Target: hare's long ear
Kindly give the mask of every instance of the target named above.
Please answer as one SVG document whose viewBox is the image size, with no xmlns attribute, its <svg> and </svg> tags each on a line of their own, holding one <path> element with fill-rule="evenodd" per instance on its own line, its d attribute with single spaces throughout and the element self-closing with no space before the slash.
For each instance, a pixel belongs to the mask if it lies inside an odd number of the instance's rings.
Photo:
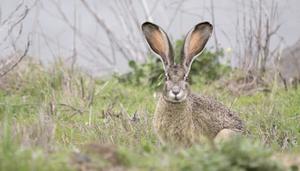
<svg viewBox="0 0 300 171">
<path fill-rule="evenodd" d="M 205 46 L 208 40 L 209 39 L 213 29 L 213 26 L 208 22 L 198 23 L 191 31 L 189 31 L 185 39 L 184 44 L 182 51 L 182 58 L 181 60 L 182 64 L 186 69 L 186 77 L 187 77 L 191 67 L 191 65 L 194 59 L 201 53 Z"/>
<path fill-rule="evenodd" d="M 150 47 L 154 52 L 156 54 L 160 57 L 164 65 L 165 72 L 166 71 L 169 66 L 174 64 L 173 50 L 170 42 L 166 33 L 158 26 L 154 24 L 149 22 L 146 22 L 142 24 L 142 30 L 148 43 Z"/>
</svg>

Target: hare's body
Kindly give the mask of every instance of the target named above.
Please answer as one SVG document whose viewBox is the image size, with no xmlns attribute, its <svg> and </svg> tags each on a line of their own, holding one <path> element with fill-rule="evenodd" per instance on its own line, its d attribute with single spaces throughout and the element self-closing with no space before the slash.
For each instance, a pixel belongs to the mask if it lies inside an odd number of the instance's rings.
<svg viewBox="0 0 300 171">
<path fill-rule="evenodd" d="M 192 105 L 192 104 L 187 101 L 183 102 L 180 104 L 173 103 L 167 101 L 161 96 L 156 107 L 156 109 L 153 120 L 154 128 L 159 137 L 162 142 L 166 142 L 173 141 L 177 143 L 184 144 L 190 144 L 195 141 L 194 140 L 194 135 L 195 129 L 193 126 L 193 118 L 191 109 Z M 189 116 L 184 114 L 189 113 Z"/>
<path fill-rule="evenodd" d="M 210 97 L 202 96 L 195 94 L 190 94 L 187 98 L 187 100 L 181 103 L 173 103 L 167 101 L 161 96 L 159 101 L 157 105 L 153 120 L 154 128 L 159 137 L 162 142 L 169 143 L 183 144 L 188 145 L 194 142 L 198 142 L 203 137 L 214 139 L 220 131 L 224 129 L 229 129 L 238 132 L 242 132 L 244 127 L 242 122 L 237 115 L 237 114 L 229 110 L 227 107 Z"/>
<path fill-rule="evenodd" d="M 212 25 L 207 22 L 197 24 L 187 35 L 185 39 L 181 56 L 181 62 L 178 64 L 175 63 L 173 49 L 169 39 L 165 32 L 158 26 L 152 23 L 147 22 L 142 25 L 142 29 L 148 43 L 153 52 L 160 57 L 163 63 L 166 81 L 165 82 L 162 94 L 157 105 L 154 117 L 154 127 L 161 140 L 164 142 L 169 142 L 177 144 L 189 145 L 196 141 L 200 140 L 204 137 L 210 139 L 220 139 L 225 138 L 243 130 L 243 124 L 236 114 L 220 103 L 213 99 L 208 97 L 195 95 L 191 92 L 188 81 L 187 81 L 192 62 L 201 53 L 211 34 L 213 29 Z"/>
</svg>

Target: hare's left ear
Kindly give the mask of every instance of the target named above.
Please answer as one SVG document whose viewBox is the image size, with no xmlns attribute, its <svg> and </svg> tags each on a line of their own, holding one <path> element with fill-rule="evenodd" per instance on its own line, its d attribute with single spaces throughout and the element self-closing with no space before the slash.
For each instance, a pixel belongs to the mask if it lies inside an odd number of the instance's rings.
<svg viewBox="0 0 300 171">
<path fill-rule="evenodd" d="M 201 53 L 205 46 L 212 33 L 213 27 L 209 22 L 198 23 L 191 31 L 189 31 L 185 39 L 184 44 L 182 51 L 182 57 L 181 61 L 186 70 L 186 77 L 187 77 L 191 67 L 191 65 L 194 59 Z"/>
<path fill-rule="evenodd" d="M 166 74 L 169 67 L 174 64 L 174 58 L 172 46 L 169 39 L 167 35 L 159 26 L 149 22 L 146 22 L 142 24 L 142 30 L 147 41 L 150 47 L 153 51 L 153 52 L 159 56 L 163 63 L 163 64 Z"/>
</svg>

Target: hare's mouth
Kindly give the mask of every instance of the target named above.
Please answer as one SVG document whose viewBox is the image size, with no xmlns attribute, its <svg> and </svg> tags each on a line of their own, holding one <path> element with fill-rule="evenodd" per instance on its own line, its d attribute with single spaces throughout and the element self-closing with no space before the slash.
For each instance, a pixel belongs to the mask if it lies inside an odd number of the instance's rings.
<svg viewBox="0 0 300 171">
<path fill-rule="evenodd" d="M 181 92 L 177 94 L 175 94 L 171 92 L 169 92 L 166 97 L 166 100 L 171 102 L 176 103 L 182 102 L 186 99 L 187 95 L 183 92 Z"/>
<path fill-rule="evenodd" d="M 167 98 L 167 101 L 169 101 L 173 103 L 180 103 L 184 101 L 185 101 L 186 98 L 181 98 L 181 99 L 174 97 L 176 98 Z"/>
</svg>

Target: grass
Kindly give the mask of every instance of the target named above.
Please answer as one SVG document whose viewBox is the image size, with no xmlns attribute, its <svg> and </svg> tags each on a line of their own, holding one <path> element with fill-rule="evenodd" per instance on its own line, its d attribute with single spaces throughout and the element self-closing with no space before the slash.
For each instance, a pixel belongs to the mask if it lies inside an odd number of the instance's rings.
<svg viewBox="0 0 300 171">
<path fill-rule="evenodd" d="M 116 78 L 97 79 L 90 76 L 81 71 L 67 69 L 60 61 L 48 69 L 32 61 L 28 61 L 0 80 L 0 170 L 9 171 L 19 170 L 23 171 L 36 170 L 40 171 L 49 170 L 185 170 L 283 170 L 285 164 L 271 158 L 275 154 L 299 154 L 300 150 L 298 143 L 300 136 L 300 90 L 292 90 L 287 92 L 278 87 L 274 87 L 271 93 L 257 93 L 251 96 L 234 96 L 224 89 L 215 88 L 217 83 L 210 85 L 192 85 L 195 91 L 214 96 L 235 111 L 239 112 L 247 127 L 246 136 L 237 138 L 228 143 L 220 144 L 216 147 L 206 143 L 194 146 L 188 149 L 181 149 L 161 145 L 152 130 L 152 119 L 156 100 L 155 91 L 145 85 L 138 86 L 120 82 Z M 285 169 L 297 169 L 293 167 Z"/>
</svg>

